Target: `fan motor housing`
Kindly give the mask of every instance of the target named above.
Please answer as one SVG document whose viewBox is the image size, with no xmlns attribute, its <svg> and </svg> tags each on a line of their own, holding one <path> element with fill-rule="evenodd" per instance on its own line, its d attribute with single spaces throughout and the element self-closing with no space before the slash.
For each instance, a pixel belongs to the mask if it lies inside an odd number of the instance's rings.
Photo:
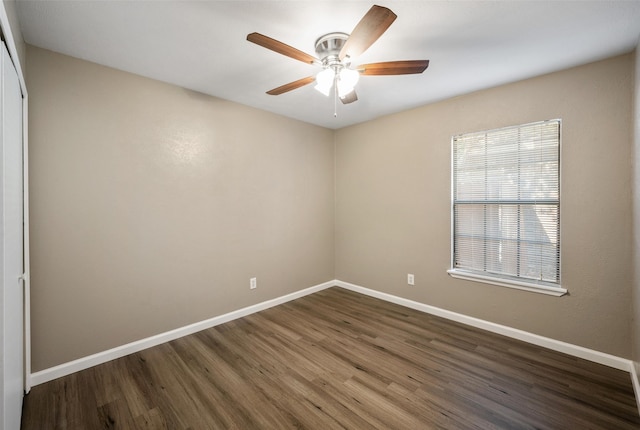
<svg viewBox="0 0 640 430">
<path fill-rule="evenodd" d="M 339 54 L 349 36 L 348 34 L 339 32 L 333 32 L 322 36 L 315 41 L 315 48 L 318 58 L 320 58 L 324 66 L 329 66 L 335 64 L 340 63 Z"/>
</svg>

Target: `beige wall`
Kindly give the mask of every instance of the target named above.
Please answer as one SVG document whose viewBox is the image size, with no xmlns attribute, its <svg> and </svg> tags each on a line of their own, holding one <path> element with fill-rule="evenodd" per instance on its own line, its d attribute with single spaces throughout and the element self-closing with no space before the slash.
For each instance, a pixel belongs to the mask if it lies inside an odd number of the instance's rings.
<svg viewBox="0 0 640 430">
<path fill-rule="evenodd" d="M 30 102 L 30 143 L 33 372 L 270 299 L 333 279 L 334 140 L 332 131 L 29 46 L 27 55 Z M 250 292 L 248 278 L 256 276 L 259 288 Z"/>
<path fill-rule="evenodd" d="M 340 130 L 336 134 L 336 278 L 391 294 L 623 357 L 630 358 L 631 280 L 631 162 L 632 55 L 626 55 L 604 61 L 460 97 Z M 450 264 L 450 140 L 452 135 L 553 118 L 562 118 L 562 219 L 562 283 L 571 293 L 561 298 L 450 278 L 446 272 Z M 415 273 L 416 285 L 412 287 L 406 284 L 407 273 Z"/>
<path fill-rule="evenodd" d="M 27 64 L 30 97 L 33 371 L 43 369 L 336 278 L 414 300 L 624 357 L 640 357 L 638 342 L 631 346 L 632 249 L 631 187 L 633 56 L 629 55 L 437 103 L 335 132 L 29 46 Z M 563 119 L 562 178 L 562 277 L 571 294 L 558 298 L 448 278 L 450 254 L 450 135 L 550 118 Z M 247 279 L 257 275 L 259 288 L 250 292 Z M 406 286 L 406 273 L 416 274 L 416 287 Z M 336 182 L 334 232 L 334 161 Z M 637 281 L 635 315 L 639 313 Z"/>
</svg>

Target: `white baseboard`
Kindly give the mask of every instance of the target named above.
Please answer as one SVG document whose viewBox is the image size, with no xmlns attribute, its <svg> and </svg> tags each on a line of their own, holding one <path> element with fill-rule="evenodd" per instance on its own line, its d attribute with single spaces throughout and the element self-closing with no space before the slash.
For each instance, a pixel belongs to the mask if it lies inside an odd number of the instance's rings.
<svg viewBox="0 0 640 430">
<path fill-rule="evenodd" d="M 338 280 L 333 280 L 283 296 L 183 327 L 140 340 L 40 371 L 31 374 L 31 385 L 35 386 L 145 349 L 261 311 L 331 287 L 336 286 L 393 303 L 516 339 L 588 360 L 624 371 L 630 372 L 640 410 L 640 382 L 635 368 L 631 360 L 545 337 L 517 329 L 461 314 Z"/>
<path fill-rule="evenodd" d="M 588 360 L 631 373 L 633 365 L 631 360 L 560 341 L 538 335 L 532 333 L 461 314 L 385 293 L 342 281 L 336 280 L 335 285 L 339 287 L 400 305 L 475 327 L 530 343 L 539 346 Z"/>
<path fill-rule="evenodd" d="M 336 285 L 334 281 L 330 281 L 289 294 L 199 322 L 117 347 L 33 373 L 30 378 L 31 386 L 35 386 L 112 360 L 185 336 L 276 306 Z"/>
</svg>

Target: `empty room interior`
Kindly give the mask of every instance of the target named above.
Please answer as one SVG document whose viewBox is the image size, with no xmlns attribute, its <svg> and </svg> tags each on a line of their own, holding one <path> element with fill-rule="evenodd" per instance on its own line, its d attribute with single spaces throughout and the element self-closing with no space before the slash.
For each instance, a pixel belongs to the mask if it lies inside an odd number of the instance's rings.
<svg viewBox="0 0 640 430">
<path fill-rule="evenodd" d="M 1 429 L 434 429 L 638 429 L 640 420 L 640 1 L 378 1 L 4 1 L 0 16 L 4 45 L 1 121 L 14 121 L 5 98 L 13 84 L 19 96 L 18 158 L 11 158 L 8 127 L 3 126 L 3 292 L 0 298 Z M 11 207 L 19 215 L 17 231 L 10 225 Z M 15 230 L 23 241 L 9 242 Z"/>
</svg>

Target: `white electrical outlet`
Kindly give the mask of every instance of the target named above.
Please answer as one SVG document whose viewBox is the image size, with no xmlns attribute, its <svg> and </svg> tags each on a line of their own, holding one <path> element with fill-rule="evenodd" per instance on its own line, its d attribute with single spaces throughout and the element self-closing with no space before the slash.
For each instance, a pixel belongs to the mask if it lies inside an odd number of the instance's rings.
<svg viewBox="0 0 640 430">
<path fill-rule="evenodd" d="M 257 287 L 257 278 L 253 277 L 255 278 L 250 278 L 250 289 L 256 289 Z"/>
<path fill-rule="evenodd" d="M 413 274 L 408 274 L 407 277 L 407 281 L 408 285 L 415 285 L 415 279 Z"/>
</svg>

